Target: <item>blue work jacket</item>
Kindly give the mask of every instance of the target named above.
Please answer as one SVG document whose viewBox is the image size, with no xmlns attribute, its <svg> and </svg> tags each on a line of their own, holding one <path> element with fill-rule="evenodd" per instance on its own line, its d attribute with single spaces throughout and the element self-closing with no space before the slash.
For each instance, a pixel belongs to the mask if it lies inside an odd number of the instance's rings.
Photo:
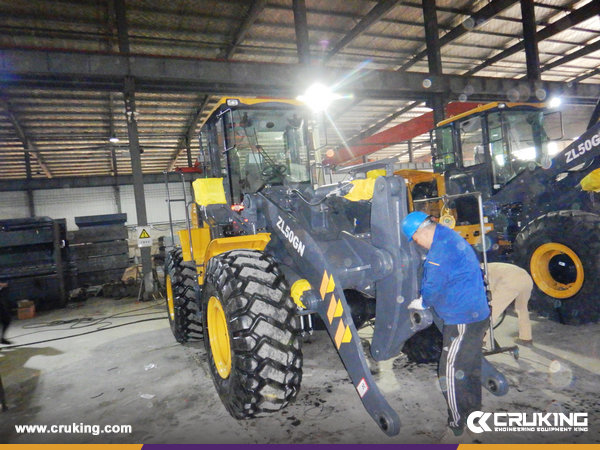
<svg viewBox="0 0 600 450">
<path fill-rule="evenodd" d="M 478 259 L 472 247 L 456 232 L 448 227 L 437 224 L 432 244 L 425 259 L 421 288 L 421 292 L 424 307 L 432 307 L 446 324 L 465 324 L 478 322 L 487 318 L 490 313 L 485 292 L 482 273 Z"/>
</svg>

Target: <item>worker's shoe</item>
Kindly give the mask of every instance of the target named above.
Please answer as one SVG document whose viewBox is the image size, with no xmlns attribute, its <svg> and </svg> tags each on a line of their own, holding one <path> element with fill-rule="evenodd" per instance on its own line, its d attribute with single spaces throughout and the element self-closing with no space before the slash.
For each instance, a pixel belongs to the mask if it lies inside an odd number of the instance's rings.
<svg viewBox="0 0 600 450">
<path fill-rule="evenodd" d="M 448 427 L 444 435 L 439 442 L 441 444 L 470 444 L 473 442 L 473 438 L 468 431 L 464 430 L 454 429 Z M 460 433 L 458 435 L 455 433 Z"/>
<path fill-rule="evenodd" d="M 513 341 L 518 345 L 520 345 L 526 347 L 532 347 L 533 345 L 533 340 L 525 340 L 518 338 L 517 338 Z"/>
<path fill-rule="evenodd" d="M 12 342 L 4 338 L 3 337 L 0 341 L 1 344 L 7 345 L 11 345 L 12 343 Z"/>
</svg>

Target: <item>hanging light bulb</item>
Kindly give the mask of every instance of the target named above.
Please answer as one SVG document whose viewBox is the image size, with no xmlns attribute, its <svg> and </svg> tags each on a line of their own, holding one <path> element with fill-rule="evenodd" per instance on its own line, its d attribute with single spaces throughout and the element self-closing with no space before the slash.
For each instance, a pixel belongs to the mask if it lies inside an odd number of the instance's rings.
<svg viewBox="0 0 600 450">
<path fill-rule="evenodd" d="M 305 95 L 298 96 L 297 100 L 304 102 L 315 112 L 318 112 L 326 110 L 333 100 L 340 98 L 340 96 L 332 93 L 330 89 L 321 84 L 317 83 L 309 87 Z"/>
</svg>

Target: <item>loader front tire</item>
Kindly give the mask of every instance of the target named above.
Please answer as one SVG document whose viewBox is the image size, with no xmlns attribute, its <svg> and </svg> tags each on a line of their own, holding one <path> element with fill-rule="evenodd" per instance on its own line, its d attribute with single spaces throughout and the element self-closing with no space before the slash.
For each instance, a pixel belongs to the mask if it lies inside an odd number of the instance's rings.
<svg viewBox="0 0 600 450">
<path fill-rule="evenodd" d="M 166 298 L 168 317 L 171 330 L 177 342 L 183 343 L 193 339 L 202 338 L 202 325 L 201 320 L 198 314 L 198 306 L 196 302 L 196 298 L 195 289 L 197 289 L 194 273 L 195 269 L 191 263 L 184 262 L 181 249 L 175 249 L 168 253 L 165 263 L 165 276 Z"/>
<path fill-rule="evenodd" d="M 559 323 L 575 325 L 598 321 L 600 317 L 600 253 L 600 216 L 587 212 L 567 210 L 546 214 L 532 221 L 519 234 L 516 239 L 515 261 L 530 273 L 534 281 L 534 288 L 529 305 L 530 309 Z"/>
<path fill-rule="evenodd" d="M 302 374 L 302 356 L 298 331 L 298 318 L 295 314 L 295 306 L 283 275 L 272 258 L 260 251 L 246 250 L 234 250 L 215 256 L 209 261 L 204 280 L 203 295 L 203 322 L 205 333 L 205 346 L 212 378 L 222 402 L 230 414 L 237 419 L 248 419 L 262 416 L 282 409 L 295 399 L 300 389 Z"/>
</svg>

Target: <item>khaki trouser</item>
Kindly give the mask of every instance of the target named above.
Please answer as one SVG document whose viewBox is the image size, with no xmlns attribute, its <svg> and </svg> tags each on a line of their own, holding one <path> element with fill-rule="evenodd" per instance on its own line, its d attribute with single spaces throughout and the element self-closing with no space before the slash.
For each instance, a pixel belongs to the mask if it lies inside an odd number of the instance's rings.
<svg viewBox="0 0 600 450">
<path fill-rule="evenodd" d="M 495 325 L 500 316 L 513 301 L 515 302 L 515 308 L 518 318 L 519 338 L 523 340 L 532 340 L 531 322 L 529 317 L 528 304 L 533 287 L 533 281 L 530 275 L 523 269 L 515 265 L 503 263 L 488 263 L 488 280 L 491 292 L 491 313 L 492 323 Z M 487 333 L 485 341 L 487 344 Z"/>
</svg>

